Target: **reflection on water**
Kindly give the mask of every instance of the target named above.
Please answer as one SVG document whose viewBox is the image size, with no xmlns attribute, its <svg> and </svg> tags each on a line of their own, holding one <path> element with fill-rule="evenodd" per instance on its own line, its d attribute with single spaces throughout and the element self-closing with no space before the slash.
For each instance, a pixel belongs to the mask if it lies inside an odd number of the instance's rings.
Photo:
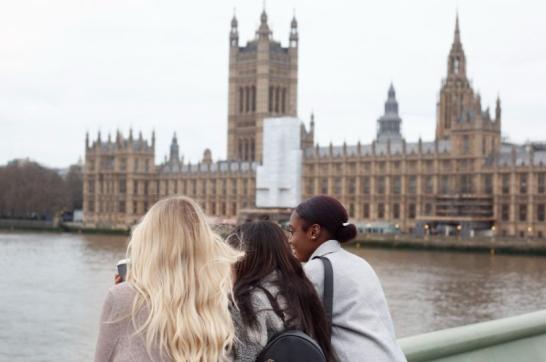
<svg viewBox="0 0 546 362">
<path fill-rule="evenodd" d="M 2 295 L 0 306 L 0 360 L 37 361 L 79 361 L 92 360 L 98 327 L 98 320 L 103 299 L 108 289 L 112 284 L 115 262 L 124 255 L 126 239 L 118 237 L 90 236 L 63 234 L 10 234 L 0 234 L 0 288 Z"/>
<path fill-rule="evenodd" d="M 69 361 L 92 360 L 101 306 L 108 289 L 112 284 L 116 261 L 124 257 L 127 237 L 65 234 L 0 233 L 0 360 L 21 361 Z M 366 249 L 349 249 L 366 258 L 375 269 L 383 284 L 399 337 L 486 320 L 509 316 L 545 308 L 546 292 L 542 282 L 546 277 L 546 259 L 526 256 L 510 256 L 437 252 Z"/>
</svg>

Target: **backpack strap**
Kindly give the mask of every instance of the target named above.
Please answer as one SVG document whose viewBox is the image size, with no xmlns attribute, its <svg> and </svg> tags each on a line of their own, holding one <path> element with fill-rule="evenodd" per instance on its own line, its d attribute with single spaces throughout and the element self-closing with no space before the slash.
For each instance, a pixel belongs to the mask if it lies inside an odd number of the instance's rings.
<svg viewBox="0 0 546 362">
<path fill-rule="evenodd" d="M 272 295 L 270 291 L 266 288 L 259 284 L 255 286 L 264 292 L 264 293 L 268 299 L 271 305 L 273 310 L 282 321 L 286 329 L 286 323 L 284 314 L 278 303 L 277 299 Z"/>
<path fill-rule="evenodd" d="M 330 260 L 324 256 L 317 256 L 312 259 L 319 259 L 322 261 L 324 268 L 324 280 L 323 299 L 323 303 L 329 324 L 330 330 L 330 336 L 331 334 L 332 323 L 333 309 L 333 289 L 334 285 L 333 278 L 333 270 L 332 265 Z"/>
</svg>

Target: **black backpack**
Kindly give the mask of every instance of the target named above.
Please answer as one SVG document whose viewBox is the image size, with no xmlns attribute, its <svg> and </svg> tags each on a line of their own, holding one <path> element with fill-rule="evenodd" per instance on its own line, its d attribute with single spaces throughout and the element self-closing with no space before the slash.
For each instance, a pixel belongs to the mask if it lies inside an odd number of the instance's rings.
<svg viewBox="0 0 546 362">
<path fill-rule="evenodd" d="M 298 330 L 287 330 L 273 336 L 256 359 L 257 362 L 301 362 L 305 361 L 322 362 L 326 362 L 326 358 L 322 350 L 316 341 L 303 332 Z M 323 301 L 328 321 L 331 329 L 333 295 L 333 271 L 330 261 L 324 257 L 319 257 L 323 263 L 325 271 Z M 264 289 L 271 302 L 272 295 Z"/>
</svg>

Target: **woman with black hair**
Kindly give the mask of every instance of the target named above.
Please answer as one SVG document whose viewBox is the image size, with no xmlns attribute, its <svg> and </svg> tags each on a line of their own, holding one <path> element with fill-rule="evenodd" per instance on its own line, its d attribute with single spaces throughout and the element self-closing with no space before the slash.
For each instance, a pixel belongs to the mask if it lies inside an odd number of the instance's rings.
<svg viewBox="0 0 546 362">
<path fill-rule="evenodd" d="M 245 252 L 245 257 L 235 264 L 235 274 L 234 297 L 237 307 L 232 312 L 237 337 L 233 351 L 235 361 L 254 361 L 271 337 L 285 330 L 300 330 L 315 340 L 321 347 L 328 361 L 335 361 L 330 342 L 330 333 L 322 304 L 313 285 L 307 278 L 300 263 L 292 254 L 286 235 L 278 225 L 265 221 L 241 224 L 226 240 L 232 246 Z"/>
<path fill-rule="evenodd" d="M 365 260 L 341 248 L 340 244 L 354 239 L 357 233 L 356 227 L 348 222 L 348 213 L 339 201 L 331 197 L 322 195 L 313 197 L 299 205 L 291 215 L 289 227 L 290 236 L 289 241 L 296 256 L 300 261 L 306 263 L 304 268 L 307 275 L 314 285 L 319 295 L 323 296 L 325 267 L 319 257 L 325 257 L 330 261 L 333 271 L 332 345 L 333 349 L 340 361 L 372 361 L 376 362 L 407 361 L 397 342 L 393 325 L 386 300 L 379 280 L 372 268 Z"/>
</svg>

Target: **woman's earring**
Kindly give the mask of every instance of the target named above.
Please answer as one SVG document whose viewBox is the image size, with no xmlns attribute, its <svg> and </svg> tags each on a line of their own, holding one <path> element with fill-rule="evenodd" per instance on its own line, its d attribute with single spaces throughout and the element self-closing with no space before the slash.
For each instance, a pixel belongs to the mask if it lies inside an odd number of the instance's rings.
<svg viewBox="0 0 546 362">
<path fill-rule="evenodd" d="M 314 240 L 316 239 L 316 236 L 312 236 L 311 239 Z"/>
</svg>

